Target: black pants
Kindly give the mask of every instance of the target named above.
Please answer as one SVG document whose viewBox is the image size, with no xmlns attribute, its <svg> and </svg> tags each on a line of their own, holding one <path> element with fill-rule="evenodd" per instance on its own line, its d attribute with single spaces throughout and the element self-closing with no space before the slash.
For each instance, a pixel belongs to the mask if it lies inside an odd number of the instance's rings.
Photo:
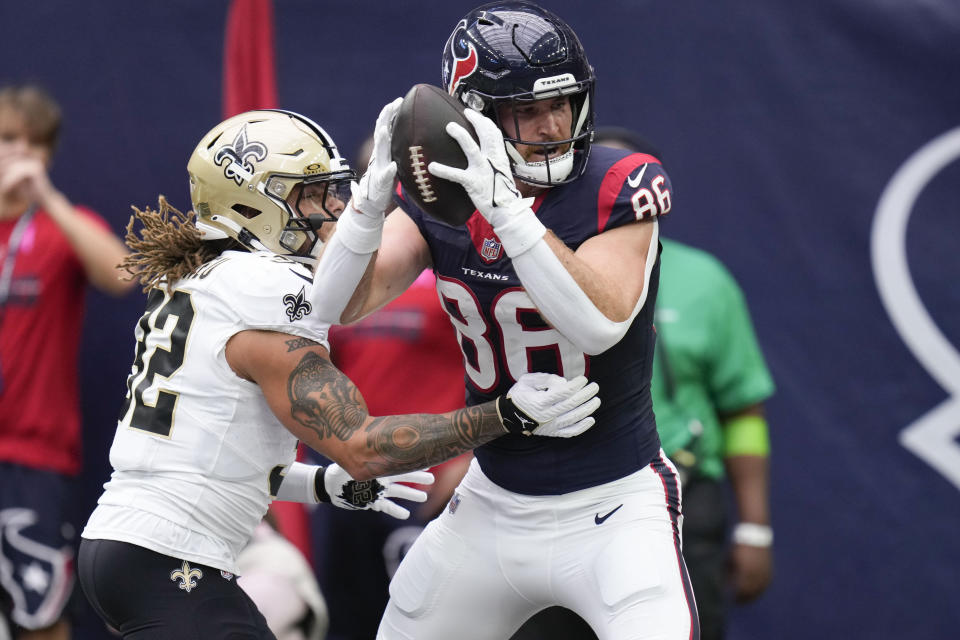
<svg viewBox="0 0 960 640">
<path fill-rule="evenodd" d="M 204 565 L 193 564 L 134 545 L 116 541 L 83 539 L 80 546 L 78 561 L 78 576 L 84 592 L 93 607 L 107 625 L 129 640 L 275 640 L 263 616 L 249 597 L 237 584 L 235 576 Z"/>
<path fill-rule="evenodd" d="M 687 565 L 696 600 L 700 620 L 701 640 L 723 640 L 727 608 L 729 603 L 726 568 L 727 552 L 726 537 L 727 515 L 727 502 L 722 481 L 693 477 L 683 489 L 683 555 Z"/>
<path fill-rule="evenodd" d="M 726 516 L 726 501 L 722 482 L 694 477 L 683 487 L 683 554 L 694 590 L 700 621 L 700 640 L 723 640 L 724 634 L 726 601 L 725 578 L 726 549 L 725 540 Z M 533 616 L 512 636 L 511 640 L 596 640 L 597 636 L 579 616 L 566 608 L 556 606 L 544 610 Z"/>
</svg>

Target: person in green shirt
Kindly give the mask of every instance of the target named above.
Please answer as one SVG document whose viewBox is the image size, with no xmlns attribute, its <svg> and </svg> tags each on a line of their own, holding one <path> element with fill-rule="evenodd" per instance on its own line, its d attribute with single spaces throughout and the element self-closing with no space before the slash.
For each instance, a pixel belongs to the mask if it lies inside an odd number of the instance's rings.
<svg viewBox="0 0 960 640">
<path fill-rule="evenodd" d="M 725 587 L 730 577 L 737 602 L 751 601 L 763 592 L 772 578 L 772 534 L 768 494 L 769 443 L 762 405 L 775 388 L 759 348 L 741 290 L 725 267 L 707 252 L 662 238 L 661 281 L 655 319 L 658 334 L 652 388 L 654 407 L 663 448 L 681 470 L 684 514 L 683 549 L 701 616 L 701 639 L 722 637 L 725 603 Z M 733 493 L 738 518 L 727 545 L 728 515 L 723 483 L 726 474 Z"/>
</svg>

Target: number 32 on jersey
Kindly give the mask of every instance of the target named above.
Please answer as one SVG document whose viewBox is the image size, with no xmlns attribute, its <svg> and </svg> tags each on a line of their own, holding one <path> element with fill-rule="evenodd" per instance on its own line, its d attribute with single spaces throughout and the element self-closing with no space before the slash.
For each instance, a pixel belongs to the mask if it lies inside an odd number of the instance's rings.
<svg viewBox="0 0 960 640">
<path fill-rule="evenodd" d="M 172 433 L 173 416 L 178 394 L 164 389 L 160 386 L 182 366 L 188 336 L 195 314 L 190 294 L 179 289 L 169 293 L 154 288 L 149 294 L 145 312 L 135 328 L 136 346 L 135 357 L 131 372 L 127 380 L 127 395 L 121 412 L 120 423 L 124 426 L 167 437 Z"/>
</svg>

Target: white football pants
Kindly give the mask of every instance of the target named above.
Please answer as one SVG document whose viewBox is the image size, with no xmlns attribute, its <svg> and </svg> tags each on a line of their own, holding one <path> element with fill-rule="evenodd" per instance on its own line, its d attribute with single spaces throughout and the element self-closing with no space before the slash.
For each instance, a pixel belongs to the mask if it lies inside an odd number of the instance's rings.
<svg viewBox="0 0 960 640">
<path fill-rule="evenodd" d="M 428 525 L 404 559 L 389 587 L 391 596 L 377 634 L 377 640 L 506 640 L 534 613 L 551 605 L 566 606 L 586 620 L 601 640 L 694 640 L 699 637 L 696 607 L 680 548 L 680 490 L 675 470 L 662 451 L 659 460 L 629 476 L 607 484 L 558 496 L 527 496 L 504 490 L 485 477 L 475 459 L 444 513 Z"/>
</svg>

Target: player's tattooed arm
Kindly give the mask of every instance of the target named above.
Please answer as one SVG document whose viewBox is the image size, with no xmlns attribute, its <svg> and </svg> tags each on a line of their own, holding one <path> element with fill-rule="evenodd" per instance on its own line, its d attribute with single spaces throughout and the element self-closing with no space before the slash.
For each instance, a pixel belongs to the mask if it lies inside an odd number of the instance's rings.
<svg viewBox="0 0 960 640">
<path fill-rule="evenodd" d="M 356 480 L 426 468 L 471 449 L 506 433 L 493 403 L 438 415 L 424 414 L 378 417 L 370 416 L 362 395 L 353 383 L 330 362 L 328 351 L 319 343 L 272 331 L 245 330 L 233 335 L 226 345 L 226 359 L 237 376 L 258 384 L 271 410 L 288 430 L 307 445 L 339 463 Z"/>
<path fill-rule="evenodd" d="M 314 433 L 318 439 L 335 437 L 341 441 L 347 441 L 364 423 L 367 417 L 367 407 L 356 386 L 327 359 L 312 350 L 304 355 L 288 376 L 287 391 L 293 419 Z"/>
<path fill-rule="evenodd" d="M 511 388 L 510 392 L 488 403 L 442 414 L 417 414 L 376 417 L 370 415 L 362 395 L 353 383 L 330 362 L 328 350 L 321 344 L 272 331 L 244 330 L 231 337 L 226 346 L 226 360 L 237 376 L 257 384 L 272 412 L 288 430 L 307 445 L 337 462 L 357 481 L 426 468 L 474 448 L 507 433 L 556 437 L 574 437 L 595 424 L 591 414 L 599 407 L 598 387 L 581 376 L 569 380 L 550 374 L 524 374 Z"/>
<path fill-rule="evenodd" d="M 494 401 L 444 414 L 420 414 L 379 417 L 374 418 L 366 428 L 367 446 L 378 455 L 366 462 L 366 468 L 375 476 L 404 471 L 423 469 L 432 466 L 461 454 L 504 434 L 505 430 L 498 415 Z"/>
<path fill-rule="evenodd" d="M 364 400 L 354 384 L 327 359 L 313 351 L 304 354 L 288 377 L 287 392 L 293 419 L 311 434 L 306 443 L 322 451 L 329 450 L 331 443 L 322 441 L 334 438 L 345 443 L 363 428 L 362 433 L 351 445 L 363 449 L 352 456 L 368 475 L 376 476 L 426 468 L 460 454 L 503 434 L 504 429 L 493 403 L 442 414 L 419 414 L 377 417 L 369 417 Z"/>
</svg>

